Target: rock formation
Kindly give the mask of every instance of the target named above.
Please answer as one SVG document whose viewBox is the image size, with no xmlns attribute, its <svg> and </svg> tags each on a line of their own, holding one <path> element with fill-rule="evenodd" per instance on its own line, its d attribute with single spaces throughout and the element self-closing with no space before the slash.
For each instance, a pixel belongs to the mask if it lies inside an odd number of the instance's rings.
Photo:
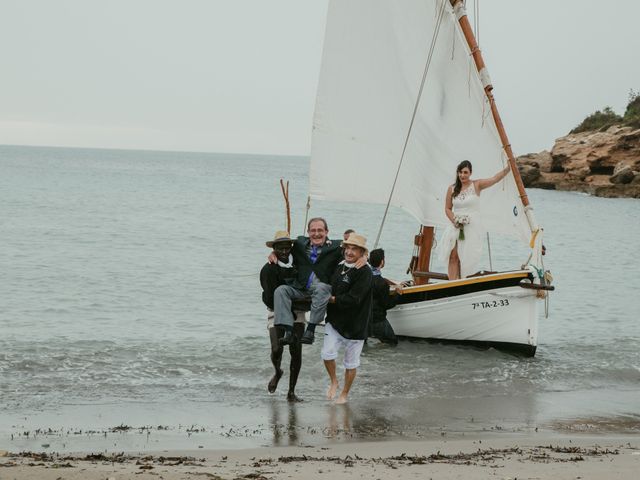
<svg viewBox="0 0 640 480">
<path fill-rule="evenodd" d="M 526 187 L 578 191 L 604 197 L 627 197 L 640 198 L 640 130 L 631 127 L 613 126 L 604 131 L 594 131 L 571 134 L 557 139 L 551 151 L 524 155 L 517 158 L 517 164 Z"/>
</svg>

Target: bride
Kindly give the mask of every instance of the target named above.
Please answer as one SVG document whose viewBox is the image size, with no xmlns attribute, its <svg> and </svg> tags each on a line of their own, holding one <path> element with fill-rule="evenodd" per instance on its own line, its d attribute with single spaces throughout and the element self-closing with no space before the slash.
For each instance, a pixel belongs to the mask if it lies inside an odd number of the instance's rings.
<svg viewBox="0 0 640 480">
<path fill-rule="evenodd" d="M 510 171 L 509 165 L 492 177 L 484 179 L 471 180 L 472 163 L 465 159 L 456 168 L 457 176 L 455 184 L 448 187 L 445 205 L 445 213 L 451 223 L 447 226 L 439 242 L 440 257 L 443 261 L 448 262 L 448 274 L 449 280 L 460 279 L 475 273 L 483 248 L 484 232 L 479 214 L 479 198 L 481 191 L 494 185 L 506 176 Z"/>
</svg>

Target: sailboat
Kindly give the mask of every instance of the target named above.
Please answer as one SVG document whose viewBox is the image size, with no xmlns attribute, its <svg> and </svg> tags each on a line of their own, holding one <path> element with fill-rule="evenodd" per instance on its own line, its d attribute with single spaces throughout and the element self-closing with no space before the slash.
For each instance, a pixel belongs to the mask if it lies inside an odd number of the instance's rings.
<svg viewBox="0 0 640 480">
<path fill-rule="evenodd" d="M 405 210 L 420 223 L 420 233 L 415 237 L 410 271 L 414 285 L 401 289 L 398 306 L 388 312 L 388 318 L 397 335 L 402 337 L 490 346 L 534 356 L 538 342 L 538 320 L 541 301 L 549 296 L 551 275 L 543 266 L 542 228 L 538 225 L 518 171 L 512 150 L 494 100 L 491 81 L 462 0 L 330 0 L 313 124 L 310 170 L 310 199 L 387 204 L 376 242 L 377 245 L 390 205 Z M 447 275 L 429 271 L 435 228 L 448 224 L 444 213 L 445 193 L 458 163 L 466 158 L 473 161 L 475 178 L 489 177 L 509 163 L 512 172 L 491 189 L 483 191 L 480 208 L 484 227 L 492 235 L 505 235 L 522 241 L 523 260 L 510 271 L 482 272 L 459 280 L 448 280 Z"/>
</svg>

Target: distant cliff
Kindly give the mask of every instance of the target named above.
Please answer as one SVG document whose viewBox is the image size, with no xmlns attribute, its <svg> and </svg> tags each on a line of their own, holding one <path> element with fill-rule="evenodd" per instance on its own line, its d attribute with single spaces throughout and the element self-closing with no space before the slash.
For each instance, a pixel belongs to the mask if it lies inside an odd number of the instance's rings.
<svg viewBox="0 0 640 480">
<path fill-rule="evenodd" d="M 552 150 L 524 155 L 517 158 L 517 162 L 525 187 L 585 192 L 599 197 L 625 197 L 640 198 L 640 128 L 633 126 L 614 125 L 598 131 L 584 131 L 567 135 L 556 140 Z"/>
</svg>

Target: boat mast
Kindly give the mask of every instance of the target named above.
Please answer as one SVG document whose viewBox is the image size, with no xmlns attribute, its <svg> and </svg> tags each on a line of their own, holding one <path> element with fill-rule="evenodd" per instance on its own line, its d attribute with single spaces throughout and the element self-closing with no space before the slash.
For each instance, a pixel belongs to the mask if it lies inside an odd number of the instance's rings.
<svg viewBox="0 0 640 480">
<path fill-rule="evenodd" d="M 518 189 L 519 194 L 522 202 L 525 207 L 529 207 L 529 200 L 525 190 L 523 182 L 516 164 L 514 155 L 492 93 L 493 87 L 480 50 L 467 15 L 463 0 L 449 0 L 454 9 L 455 13 L 472 55 L 490 105 L 492 116 L 498 132 L 503 148 L 505 152 Z M 529 216 L 531 231 L 535 230 L 534 225 L 531 225 L 531 219 Z"/>
<path fill-rule="evenodd" d="M 437 274 L 430 273 L 430 263 L 435 231 L 433 226 L 429 226 L 421 225 L 419 234 L 414 237 L 414 255 L 411 260 L 408 273 L 411 273 L 415 285 L 423 285 L 428 283 L 430 278 Z"/>
</svg>

